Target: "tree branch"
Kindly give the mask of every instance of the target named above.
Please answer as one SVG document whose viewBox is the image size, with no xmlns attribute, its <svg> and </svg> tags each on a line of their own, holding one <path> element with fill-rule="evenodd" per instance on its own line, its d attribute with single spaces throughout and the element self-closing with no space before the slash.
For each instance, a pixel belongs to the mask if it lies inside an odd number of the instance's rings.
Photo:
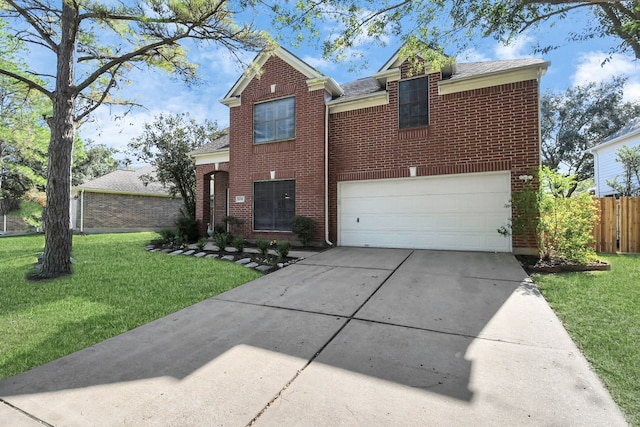
<svg viewBox="0 0 640 427">
<path fill-rule="evenodd" d="M 47 96 L 48 98 L 53 99 L 53 93 L 46 89 L 44 87 L 29 79 L 7 70 L 0 68 L 0 74 L 7 76 L 27 85 L 28 87 L 36 90 Z"/>
<path fill-rule="evenodd" d="M 57 52 L 58 46 L 51 37 L 51 34 L 42 26 L 40 24 L 37 19 L 32 16 L 27 9 L 21 7 L 13 0 L 6 0 L 6 4 L 7 3 L 19 14 L 24 17 L 27 22 L 33 27 L 46 43 L 46 46 L 52 50 L 52 51 Z"/>
</svg>

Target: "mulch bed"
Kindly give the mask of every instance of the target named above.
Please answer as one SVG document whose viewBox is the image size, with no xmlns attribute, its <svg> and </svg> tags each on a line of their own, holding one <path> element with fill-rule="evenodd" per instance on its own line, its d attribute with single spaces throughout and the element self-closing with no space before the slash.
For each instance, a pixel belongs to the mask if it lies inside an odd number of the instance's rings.
<svg viewBox="0 0 640 427">
<path fill-rule="evenodd" d="M 516 257 L 528 274 L 537 273 L 556 273 L 571 272 L 594 271 L 606 271 L 610 270 L 610 264 L 608 263 L 597 260 L 587 264 L 582 264 L 560 258 L 553 258 L 546 260 L 540 259 L 534 256 L 526 256 L 518 255 Z"/>
</svg>

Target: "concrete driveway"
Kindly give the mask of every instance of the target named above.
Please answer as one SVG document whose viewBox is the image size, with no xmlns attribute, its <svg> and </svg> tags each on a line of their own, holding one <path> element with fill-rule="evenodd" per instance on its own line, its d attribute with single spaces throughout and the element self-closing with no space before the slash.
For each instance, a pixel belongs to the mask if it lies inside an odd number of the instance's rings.
<svg viewBox="0 0 640 427">
<path fill-rule="evenodd" d="M 299 263 L 124 334 L 0 383 L 0 425 L 20 426 L 215 426 L 351 425 L 355 426 L 496 425 L 626 425 L 622 414 L 514 257 L 508 254 L 343 248 L 319 253 Z"/>
</svg>

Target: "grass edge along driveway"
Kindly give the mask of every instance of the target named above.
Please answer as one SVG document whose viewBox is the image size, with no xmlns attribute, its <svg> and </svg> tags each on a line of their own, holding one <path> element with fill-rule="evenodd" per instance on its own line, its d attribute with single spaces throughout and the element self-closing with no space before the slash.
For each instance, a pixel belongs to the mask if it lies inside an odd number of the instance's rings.
<svg viewBox="0 0 640 427">
<path fill-rule="evenodd" d="M 631 425 L 640 426 L 640 394 L 637 389 L 640 382 L 640 255 L 602 254 L 599 258 L 611 264 L 611 270 L 607 272 L 592 272 L 534 275 L 533 279 L 540 289 L 545 298 L 561 320 L 574 341 L 608 389 L 616 403 L 621 407 Z"/>
<path fill-rule="evenodd" d="M 44 246 L 44 236 L 38 235 L 0 238 L 0 379 L 6 378 L 77 351 L 172 313 L 257 278 L 260 274 L 251 269 L 224 261 L 147 252 L 143 247 L 157 234 L 151 233 L 80 235 L 73 236 L 73 275 L 52 280 L 29 282 L 24 277 L 31 270 Z"/>
</svg>

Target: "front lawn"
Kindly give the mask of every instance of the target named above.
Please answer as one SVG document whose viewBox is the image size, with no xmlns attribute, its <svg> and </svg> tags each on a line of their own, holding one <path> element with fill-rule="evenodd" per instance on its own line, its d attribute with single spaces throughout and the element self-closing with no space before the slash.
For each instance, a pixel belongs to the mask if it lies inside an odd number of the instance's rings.
<svg viewBox="0 0 640 427">
<path fill-rule="evenodd" d="M 157 234 L 153 233 L 133 233 L 80 236 L 73 237 L 73 275 L 53 280 L 30 282 L 25 279 L 44 246 L 44 236 L 0 237 L 0 379 L 14 375 L 94 344 L 159 318 L 259 277 L 259 272 L 224 261 L 146 252 L 144 246 Z"/>
<path fill-rule="evenodd" d="M 639 390 L 640 378 L 640 256 L 609 254 L 600 258 L 611 263 L 611 272 L 568 273 L 548 275 L 534 275 L 534 280 L 538 285 L 542 293 L 559 317 L 577 345 L 584 354 L 609 390 L 613 398 L 625 413 L 629 422 L 633 425 L 640 426 L 640 394 Z"/>
</svg>

